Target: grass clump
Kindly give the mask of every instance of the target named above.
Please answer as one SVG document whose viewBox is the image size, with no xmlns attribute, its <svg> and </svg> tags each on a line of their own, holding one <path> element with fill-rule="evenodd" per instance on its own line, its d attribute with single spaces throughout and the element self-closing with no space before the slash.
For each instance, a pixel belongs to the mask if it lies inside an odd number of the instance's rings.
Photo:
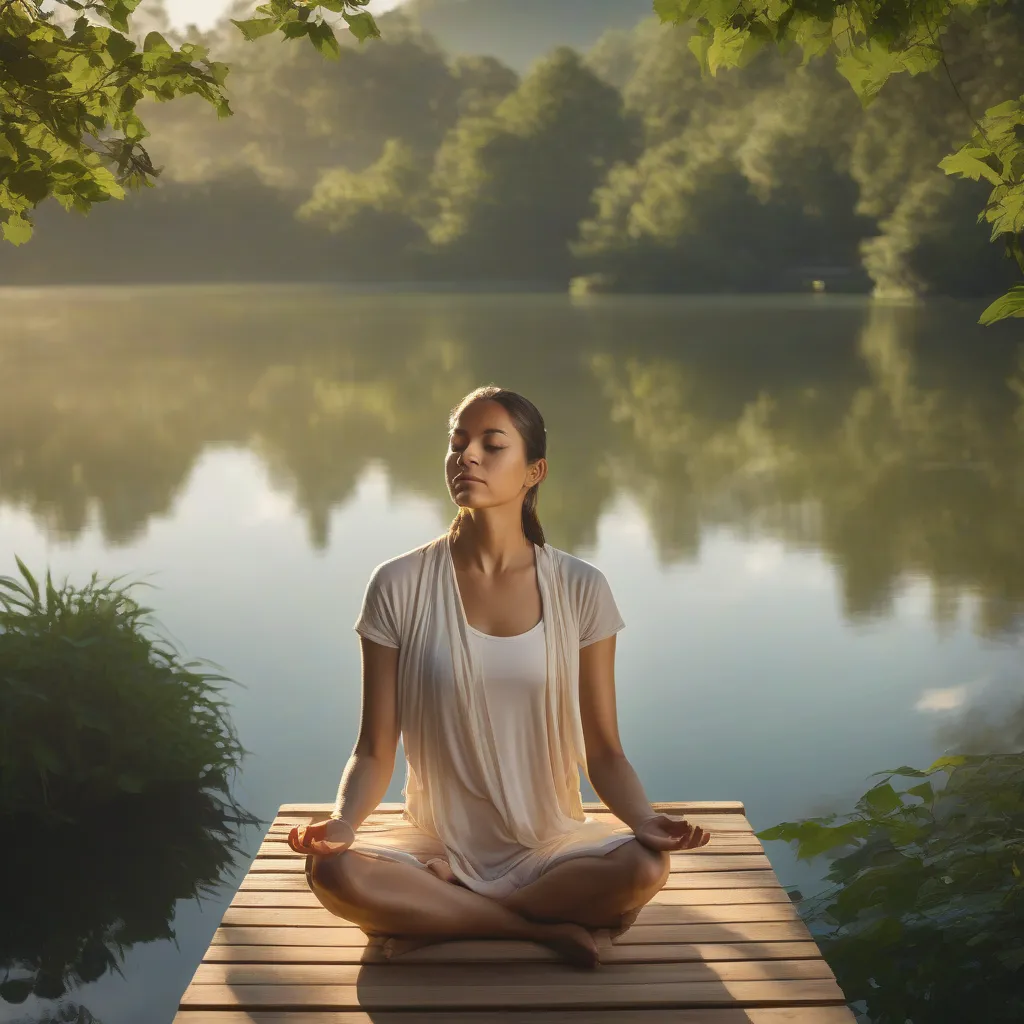
<svg viewBox="0 0 1024 1024">
<path fill-rule="evenodd" d="M 101 583 L 95 573 L 86 585 L 54 587 L 49 570 L 42 588 L 19 557 L 15 558 L 22 578 L 0 576 L 0 805 L 0 815 L 49 824 L 77 822 L 94 808 L 130 794 L 144 794 L 168 785 L 191 784 L 229 797 L 230 780 L 244 755 L 220 692 L 228 677 L 201 670 L 212 662 L 183 661 L 171 643 L 151 630 L 150 609 L 137 603 L 117 578 Z"/>
</svg>

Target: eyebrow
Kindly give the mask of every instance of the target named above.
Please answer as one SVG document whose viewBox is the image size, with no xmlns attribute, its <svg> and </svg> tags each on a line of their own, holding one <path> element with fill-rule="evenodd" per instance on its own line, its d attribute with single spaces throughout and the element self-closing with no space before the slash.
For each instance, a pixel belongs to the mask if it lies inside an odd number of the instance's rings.
<svg viewBox="0 0 1024 1024">
<path fill-rule="evenodd" d="M 481 432 L 485 435 L 490 434 L 501 434 L 507 436 L 506 432 L 497 428 L 489 428 Z M 468 432 L 461 428 L 454 428 L 451 432 L 451 434 L 465 434 Z"/>
</svg>

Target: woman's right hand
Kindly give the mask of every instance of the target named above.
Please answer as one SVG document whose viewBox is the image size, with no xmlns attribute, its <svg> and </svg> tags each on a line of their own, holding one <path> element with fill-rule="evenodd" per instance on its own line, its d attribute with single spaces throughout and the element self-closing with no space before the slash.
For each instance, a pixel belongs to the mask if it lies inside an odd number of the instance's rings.
<svg viewBox="0 0 1024 1024">
<path fill-rule="evenodd" d="M 288 842 L 291 849 L 300 854 L 330 855 L 340 853 L 348 849 L 355 840 L 355 833 L 351 826 L 342 819 L 329 818 L 312 824 L 293 827 L 288 836 Z"/>
</svg>

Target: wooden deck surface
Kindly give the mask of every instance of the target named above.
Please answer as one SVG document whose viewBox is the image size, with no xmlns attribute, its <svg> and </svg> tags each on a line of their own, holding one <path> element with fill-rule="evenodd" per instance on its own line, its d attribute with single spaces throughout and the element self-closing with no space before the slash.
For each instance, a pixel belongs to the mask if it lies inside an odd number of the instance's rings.
<svg viewBox="0 0 1024 1024">
<path fill-rule="evenodd" d="M 634 926 L 615 939 L 598 932 L 602 964 L 592 970 L 570 967 L 541 945 L 512 941 L 455 941 L 435 945 L 386 961 L 376 940 L 325 910 L 307 887 L 301 858 L 286 845 L 291 826 L 327 817 L 328 804 L 291 804 L 282 806 L 181 1001 L 175 1024 L 471 1024 L 787 1024 L 852 1024 L 854 1019 L 830 970 L 775 875 L 738 802 L 655 803 L 654 809 L 684 816 L 711 832 L 711 842 L 701 850 L 672 855 L 672 872 L 666 885 L 641 912 Z M 402 805 L 384 803 L 363 824 L 359 834 L 383 831 L 399 818 Z M 620 824 L 602 805 L 587 803 L 587 813 Z"/>
</svg>

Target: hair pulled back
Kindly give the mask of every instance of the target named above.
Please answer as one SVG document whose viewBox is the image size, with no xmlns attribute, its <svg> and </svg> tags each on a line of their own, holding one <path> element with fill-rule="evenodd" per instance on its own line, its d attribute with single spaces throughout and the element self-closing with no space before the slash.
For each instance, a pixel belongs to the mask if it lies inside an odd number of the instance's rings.
<svg viewBox="0 0 1024 1024">
<path fill-rule="evenodd" d="M 533 403 L 518 393 L 493 385 L 487 385 L 477 388 L 468 394 L 454 407 L 449 417 L 449 431 L 455 428 L 459 417 L 467 407 L 477 401 L 490 400 L 499 403 L 508 413 L 525 444 L 527 462 L 532 463 L 546 456 L 546 429 L 542 415 Z M 524 499 L 522 509 L 522 525 L 525 536 L 535 544 L 544 547 L 545 537 L 537 513 L 539 483 L 531 486 Z M 461 523 L 469 512 L 461 506 L 449 527 L 449 534 L 454 537 L 458 534 Z"/>
</svg>

